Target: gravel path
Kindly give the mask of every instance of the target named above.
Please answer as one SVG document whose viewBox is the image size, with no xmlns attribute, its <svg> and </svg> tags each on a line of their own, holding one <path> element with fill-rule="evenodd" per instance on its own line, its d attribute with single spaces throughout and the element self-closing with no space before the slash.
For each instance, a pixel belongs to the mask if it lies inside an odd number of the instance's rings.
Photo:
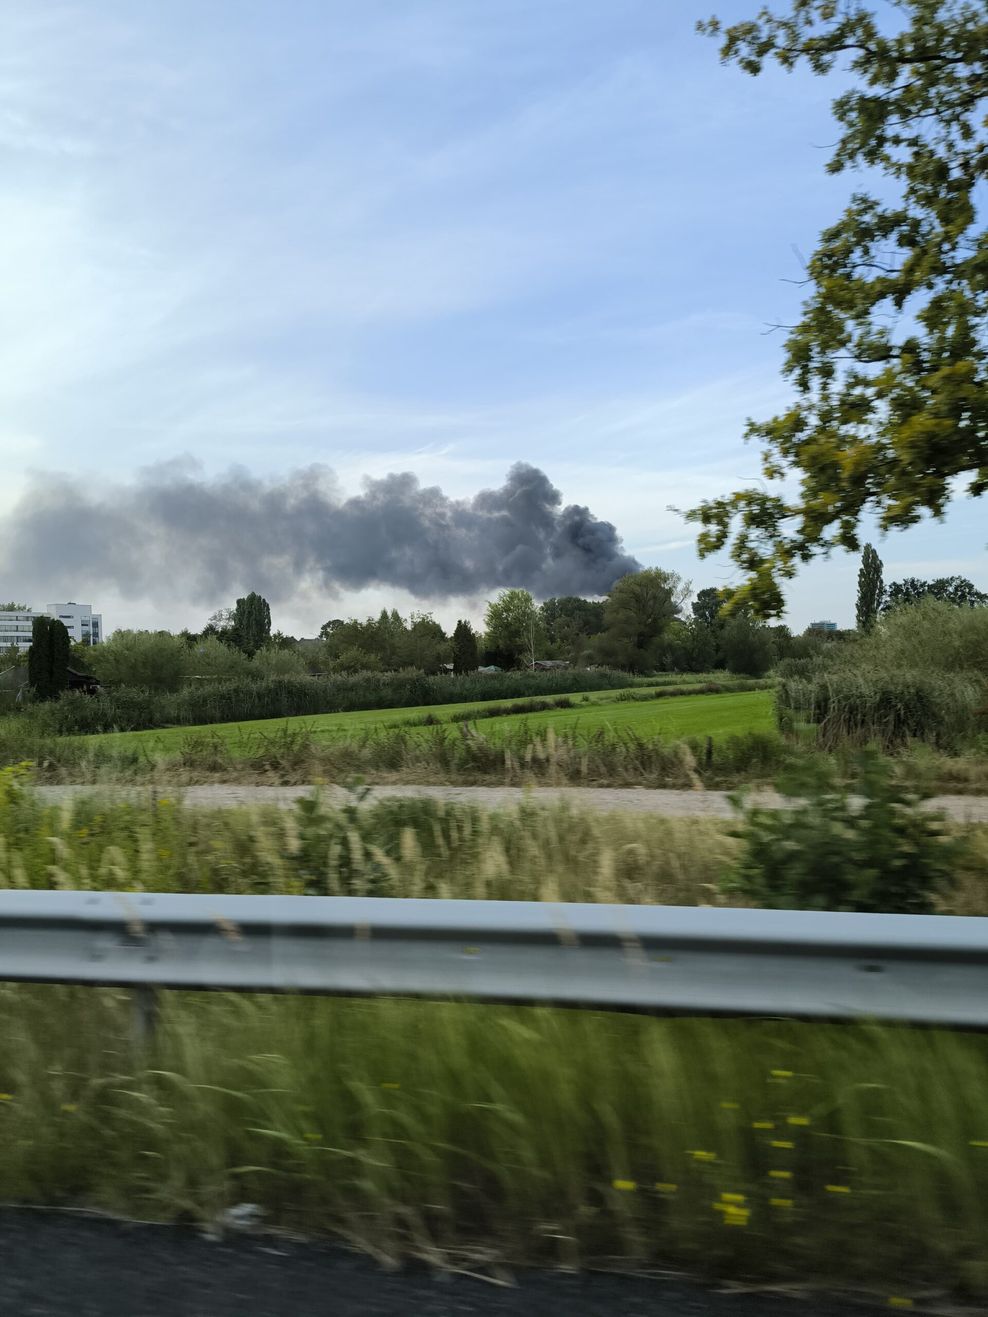
<svg viewBox="0 0 988 1317">
<path fill-rule="evenodd" d="M 725 1293 L 691 1283 L 610 1275 L 518 1272 L 513 1284 L 496 1285 L 460 1275 L 437 1273 L 420 1264 L 388 1272 L 367 1257 L 328 1245 L 294 1242 L 274 1237 L 235 1237 L 212 1243 L 190 1228 L 130 1224 L 38 1211 L 0 1210 L 0 1312 L 11 1317 L 535 1317 L 556 1312 L 571 1317 L 834 1317 L 875 1316 L 886 1309 L 810 1292 L 803 1296 Z"/>
<path fill-rule="evenodd" d="M 511 787 L 467 787 L 415 785 L 387 785 L 372 788 L 367 798 L 370 802 L 386 798 L 427 798 L 492 807 L 516 805 L 528 801 L 540 804 L 568 803 L 577 808 L 688 817 L 729 818 L 733 812 L 726 792 L 657 789 L 552 787 L 527 788 Z M 188 805 L 224 807 L 264 804 L 291 807 L 298 798 L 311 794 L 315 788 L 304 786 L 279 787 L 214 784 L 160 789 L 158 795 L 181 796 Z M 928 808 L 941 810 L 958 823 L 988 822 L 988 797 L 947 795 L 930 799 Z M 127 798 L 146 798 L 148 791 L 128 789 L 101 789 L 83 786 L 44 786 L 37 788 L 39 796 L 54 803 L 97 792 Z M 325 800 L 341 804 L 352 798 L 346 790 L 336 787 L 319 788 Z M 767 805 L 785 806 L 782 798 L 770 792 L 758 792 L 754 798 Z"/>
</svg>

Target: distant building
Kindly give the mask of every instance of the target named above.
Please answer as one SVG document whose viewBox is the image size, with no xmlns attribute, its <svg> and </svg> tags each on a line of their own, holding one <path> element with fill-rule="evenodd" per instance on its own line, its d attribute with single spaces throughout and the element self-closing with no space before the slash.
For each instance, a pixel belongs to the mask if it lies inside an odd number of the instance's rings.
<svg viewBox="0 0 988 1317">
<path fill-rule="evenodd" d="M 102 614 L 93 613 L 91 605 L 72 602 L 59 604 L 47 604 L 43 613 L 36 610 L 0 610 L 0 652 L 14 645 L 22 652 L 30 647 L 32 639 L 32 626 L 35 618 L 41 616 L 57 617 L 67 628 L 71 641 L 97 645 L 103 638 Z"/>
<path fill-rule="evenodd" d="M 93 613 L 91 605 L 71 601 L 60 604 L 47 604 L 45 610 L 48 615 L 59 619 L 66 627 L 73 642 L 97 644 L 103 639 L 101 614 Z"/>
<path fill-rule="evenodd" d="M 836 622 L 825 620 L 823 621 L 810 622 L 808 629 L 812 631 L 836 632 L 838 628 Z"/>
<path fill-rule="evenodd" d="M 31 644 L 33 619 L 40 614 L 30 610 L 22 611 L 0 610 L 0 651 L 5 650 L 14 645 L 20 650 L 27 650 Z"/>
</svg>

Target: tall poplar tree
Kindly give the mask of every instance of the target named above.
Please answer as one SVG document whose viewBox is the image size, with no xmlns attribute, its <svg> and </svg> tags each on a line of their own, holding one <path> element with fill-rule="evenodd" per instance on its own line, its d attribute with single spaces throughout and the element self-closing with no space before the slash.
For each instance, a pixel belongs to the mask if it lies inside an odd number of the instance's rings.
<svg viewBox="0 0 988 1317">
<path fill-rule="evenodd" d="M 864 632 L 870 631 L 874 625 L 884 600 L 883 565 L 881 559 L 871 544 L 865 544 L 862 556 L 862 560 L 858 576 L 858 587 L 856 609 L 856 621 L 858 630 Z"/>
</svg>

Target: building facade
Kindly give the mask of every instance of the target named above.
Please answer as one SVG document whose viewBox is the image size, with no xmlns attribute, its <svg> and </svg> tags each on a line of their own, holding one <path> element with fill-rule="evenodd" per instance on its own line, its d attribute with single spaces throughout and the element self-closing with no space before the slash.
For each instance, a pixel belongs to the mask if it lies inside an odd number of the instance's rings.
<svg viewBox="0 0 988 1317">
<path fill-rule="evenodd" d="M 45 612 L 50 616 L 58 618 L 66 627 L 73 642 L 96 644 L 102 640 L 102 614 L 93 613 L 91 605 L 70 601 L 66 603 L 46 605 Z"/>
<path fill-rule="evenodd" d="M 35 618 L 41 616 L 52 616 L 63 622 L 72 641 L 98 645 L 103 639 L 102 615 L 92 611 L 91 605 L 71 602 L 46 605 L 44 612 L 33 610 L 0 610 L 0 653 L 14 645 L 20 650 L 25 651 L 30 647 L 32 638 L 32 625 Z"/>
<path fill-rule="evenodd" d="M 20 650 L 25 650 L 30 647 L 32 636 L 32 625 L 34 618 L 39 615 L 33 611 L 17 611 L 5 610 L 0 612 L 0 652 L 7 650 L 13 645 Z"/>
</svg>

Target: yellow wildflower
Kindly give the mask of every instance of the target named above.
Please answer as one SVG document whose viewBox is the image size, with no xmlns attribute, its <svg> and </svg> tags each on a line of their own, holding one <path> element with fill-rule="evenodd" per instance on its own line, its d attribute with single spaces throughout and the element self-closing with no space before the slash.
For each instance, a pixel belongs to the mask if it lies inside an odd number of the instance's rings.
<svg viewBox="0 0 988 1317">
<path fill-rule="evenodd" d="M 617 1179 L 612 1180 L 612 1187 L 616 1190 L 627 1192 L 635 1191 L 637 1188 L 637 1184 L 634 1180 Z"/>
</svg>

